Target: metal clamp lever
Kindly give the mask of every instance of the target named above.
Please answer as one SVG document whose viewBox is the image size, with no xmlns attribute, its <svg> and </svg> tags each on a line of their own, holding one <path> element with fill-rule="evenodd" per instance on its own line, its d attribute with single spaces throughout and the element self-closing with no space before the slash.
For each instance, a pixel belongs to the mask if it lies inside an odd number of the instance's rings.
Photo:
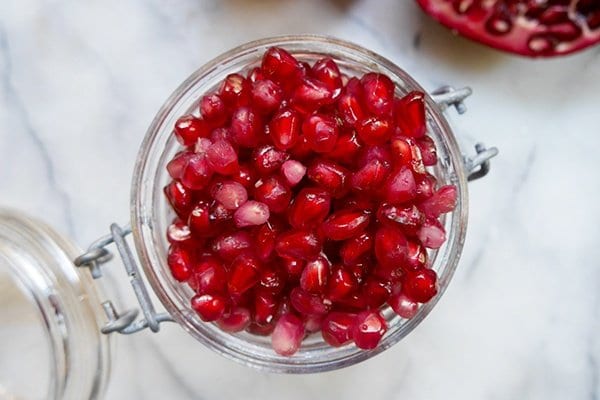
<svg viewBox="0 0 600 400">
<path fill-rule="evenodd" d="M 85 253 L 75 259 L 74 264 L 79 267 L 88 267 L 94 279 L 98 279 L 102 277 L 101 265 L 111 259 L 112 255 L 105 247 L 114 243 L 128 276 L 143 315 L 142 319 L 136 320 L 140 310 L 130 309 L 121 314 L 117 311 L 111 300 L 106 301 L 102 304 L 109 322 L 100 330 L 105 334 L 116 332 L 124 334 L 131 334 L 147 328 L 154 332 L 158 332 L 160 323 L 174 320 L 168 313 L 157 313 L 151 300 L 135 259 L 125 238 L 131 233 L 131 228 L 127 226 L 123 228 L 114 223 L 110 226 L 110 234 L 103 237 L 94 242 Z"/>
</svg>

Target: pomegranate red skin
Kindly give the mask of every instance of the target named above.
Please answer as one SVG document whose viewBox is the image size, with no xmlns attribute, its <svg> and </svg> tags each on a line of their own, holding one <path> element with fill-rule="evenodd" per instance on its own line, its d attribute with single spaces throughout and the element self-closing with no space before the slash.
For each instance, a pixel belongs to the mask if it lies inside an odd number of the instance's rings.
<svg viewBox="0 0 600 400">
<path fill-rule="evenodd" d="M 549 5 L 542 4 L 536 7 L 533 1 L 531 6 L 519 7 L 521 2 L 502 0 L 484 2 L 475 0 L 472 5 L 462 12 L 455 5 L 462 2 L 443 0 L 416 0 L 421 8 L 433 18 L 453 31 L 465 37 L 502 51 L 529 57 L 550 57 L 568 55 L 600 42 L 600 3 L 580 1 L 581 5 L 576 7 L 573 19 L 569 16 L 569 1 L 549 1 Z"/>
</svg>

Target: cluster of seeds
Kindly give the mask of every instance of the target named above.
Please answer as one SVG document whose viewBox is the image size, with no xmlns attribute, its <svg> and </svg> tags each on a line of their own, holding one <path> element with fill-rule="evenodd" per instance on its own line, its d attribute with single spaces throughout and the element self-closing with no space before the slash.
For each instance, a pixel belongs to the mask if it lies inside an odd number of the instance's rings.
<svg viewBox="0 0 600 400">
<path fill-rule="evenodd" d="M 198 115 L 181 116 L 174 128 L 174 134 L 184 148 L 166 165 L 172 180 L 165 188 L 165 195 L 177 216 L 166 232 L 171 245 L 167 261 L 174 279 L 188 284 L 196 293 L 190 304 L 204 322 L 215 321 L 220 328 L 231 333 L 244 330 L 259 335 L 271 335 L 273 350 L 288 357 L 297 351 L 306 335 L 318 331 L 331 346 L 340 346 L 352 341 L 361 349 L 374 349 L 388 328 L 379 310 L 387 304 L 404 319 L 414 316 L 420 304 L 428 301 L 437 294 L 436 273 L 429 268 L 427 249 L 439 248 L 447 238 L 438 217 L 454 209 L 457 195 L 455 186 L 438 186 L 435 178 L 425 168 L 437 164 L 435 144 L 426 134 L 424 93 L 414 91 L 401 98 L 395 96 L 395 84 L 385 75 L 370 72 L 359 78 L 343 75 L 331 57 L 318 60 L 313 66 L 301 62 L 281 48 L 271 48 L 264 54 L 261 65 L 246 74 L 227 75 L 217 92 L 202 97 Z"/>
</svg>

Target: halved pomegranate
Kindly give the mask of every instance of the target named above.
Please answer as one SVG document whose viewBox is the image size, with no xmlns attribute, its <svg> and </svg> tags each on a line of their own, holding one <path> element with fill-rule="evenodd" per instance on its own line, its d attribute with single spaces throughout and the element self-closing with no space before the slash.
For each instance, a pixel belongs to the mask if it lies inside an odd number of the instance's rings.
<svg viewBox="0 0 600 400">
<path fill-rule="evenodd" d="M 171 247 L 166 261 L 174 280 L 193 288 L 195 295 L 189 302 L 202 321 L 214 322 L 227 333 L 245 330 L 256 335 L 270 335 L 275 353 L 291 357 L 300 347 L 305 335 L 319 332 L 332 347 L 352 342 L 361 349 L 375 349 L 388 327 L 379 309 L 389 306 L 405 319 L 417 313 L 419 305 L 437 295 L 437 274 L 429 268 L 427 250 L 440 248 L 446 237 L 440 215 L 452 211 L 458 199 L 455 186 L 441 186 L 425 169 L 438 163 L 434 141 L 426 135 L 424 92 L 413 92 L 397 98 L 393 81 L 385 75 L 370 72 L 361 77 L 343 77 L 335 61 L 325 57 L 312 66 L 300 62 L 282 48 L 272 48 L 266 52 L 261 66 L 252 70 L 249 75 L 231 74 L 222 82 L 219 93 L 208 93 L 199 100 L 199 112 L 179 118 L 173 132 L 184 148 L 165 166 L 172 180 L 165 189 L 166 198 L 177 217 L 166 233 Z"/>
<path fill-rule="evenodd" d="M 461 35 L 497 49 L 530 57 L 551 57 L 569 54 L 600 42 L 600 1 L 596 0 L 416 0 L 424 11 L 442 24 Z"/>
</svg>

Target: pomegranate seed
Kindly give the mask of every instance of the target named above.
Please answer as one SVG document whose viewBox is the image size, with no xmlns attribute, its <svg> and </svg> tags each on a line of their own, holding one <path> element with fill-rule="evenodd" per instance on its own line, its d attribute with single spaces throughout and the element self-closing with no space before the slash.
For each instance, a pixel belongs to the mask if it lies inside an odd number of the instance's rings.
<svg viewBox="0 0 600 400">
<path fill-rule="evenodd" d="M 239 107 L 233 114 L 230 128 L 233 140 L 239 145 L 245 147 L 254 147 L 259 141 L 259 139 L 262 134 L 262 123 L 258 114 L 249 107 Z"/>
<path fill-rule="evenodd" d="M 302 179 L 306 173 L 306 167 L 301 163 L 297 161 L 293 160 L 288 160 L 282 164 L 281 170 L 282 174 L 285 178 L 289 186 L 293 186 L 297 185 Z"/>
<path fill-rule="evenodd" d="M 177 214 L 181 216 L 187 215 L 192 206 L 193 198 L 191 191 L 184 186 L 183 186 L 181 182 L 173 181 L 164 188 L 164 192 L 170 204 Z"/>
<path fill-rule="evenodd" d="M 326 219 L 321 227 L 323 232 L 326 237 L 332 240 L 345 240 L 358 235 L 367 227 L 370 221 L 369 215 L 363 212 L 351 210 L 342 210 L 336 212 Z"/>
<path fill-rule="evenodd" d="M 455 186 L 451 185 L 447 185 L 440 188 L 428 199 L 421 203 L 420 207 L 427 216 L 432 217 L 437 217 L 441 214 L 451 212 L 456 207 L 457 197 L 457 190 Z"/>
<path fill-rule="evenodd" d="M 223 234 L 216 238 L 212 246 L 213 252 L 225 261 L 230 262 L 234 260 L 238 256 L 248 250 L 254 245 L 251 237 L 247 231 L 235 231 L 235 232 Z"/>
<path fill-rule="evenodd" d="M 304 318 L 304 323 L 305 331 L 310 334 L 311 333 L 315 333 L 320 331 L 321 329 L 322 322 L 325 316 L 321 315 L 309 315 Z"/>
<path fill-rule="evenodd" d="M 346 297 L 357 289 L 358 284 L 353 274 L 341 267 L 337 267 L 333 272 L 328 282 L 328 287 L 327 294 L 328 298 L 333 301 L 337 301 Z"/>
<path fill-rule="evenodd" d="M 188 115 L 180 118 L 176 121 L 174 131 L 175 136 L 180 143 L 185 146 L 193 146 L 200 137 L 209 137 L 210 129 L 208 125 L 204 120 Z"/>
<path fill-rule="evenodd" d="M 259 201 L 267 205 L 271 213 L 280 213 L 288 209 L 292 194 L 290 190 L 280 177 L 274 176 L 256 181 L 254 192 L 254 198 Z"/>
<path fill-rule="evenodd" d="M 212 131 L 210 137 L 211 142 L 224 141 L 231 142 L 232 138 L 231 130 L 229 128 L 221 127 L 222 128 L 217 128 Z"/>
<path fill-rule="evenodd" d="M 331 103 L 333 99 L 333 91 L 328 88 L 325 84 L 317 80 L 310 78 L 304 78 L 296 88 L 292 98 L 292 102 L 296 108 L 305 113 L 309 113 L 317 110 L 323 106 Z"/>
<path fill-rule="evenodd" d="M 346 125 L 350 127 L 354 127 L 357 123 L 365 118 L 366 114 L 362 106 L 358 97 L 352 94 L 347 93 L 340 96 L 338 103 L 338 110 L 343 121 Z"/>
<path fill-rule="evenodd" d="M 175 246 L 171 246 L 169 250 L 167 262 L 171 272 L 172 276 L 178 281 L 183 282 L 187 280 L 191 277 L 192 273 L 192 262 L 190 254 L 183 248 Z"/>
<path fill-rule="evenodd" d="M 300 259 L 286 257 L 282 259 L 282 263 L 283 267 L 287 273 L 289 281 L 298 281 L 301 275 L 305 265 L 305 261 Z"/>
<path fill-rule="evenodd" d="M 283 92 L 279 85 L 272 81 L 264 78 L 263 80 L 255 81 L 252 87 L 252 103 L 257 110 L 263 114 L 269 114 L 275 111 L 280 105 L 283 99 Z"/>
<path fill-rule="evenodd" d="M 225 103 L 221 97 L 217 94 L 213 93 L 202 98 L 200 104 L 200 112 L 203 118 L 213 126 L 219 126 L 223 124 L 228 120 L 228 116 Z"/>
<path fill-rule="evenodd" d="M 436 148 L 435 144 L 431 138 L 427 136 L 424 136 L 418 140 L 417 144 L 420 150 L 424 166 L 433 166 L 437 164 L 437 155 Z"/>
<path fill-rule="evenodd" d="M 209 216 L 212 229 L 211 231 L 211 235 L 215 235 L 222 232 L 224 228 L 230 225 L 230 223 L 233 217 L 233 211 L 228 209 L 222 204 L 218 202 L 214 202 L 210 208 L 210 212 Z"/>
<path fill-rule="evenodd" d="M 388 174 L 389 167 L 385 163 L 378 159 L 375 159 L 361 167 L 351 178 L 351 187 L 358 192 L 369 192 L 380 188 Z"/>
<path fill-rule="evenodd" d="M 401 317 L 406 319 L 410 319 L 414 317 L 418 310 L 418 304 L 414 301 L 410 299 L 402 293 L 392 295 L 388 302 L 388 303 L 395 313 Z"/>
<path fill-rule="evenodd" d="M 204 189 L 212 177 L 213 171 L 208 162 L 205 155 L 196 153 L 190 156 L 187 163 L 183 169 L 181 176 L 181 183 L 188 188 L 194 190 L 200 190 Z"/>
<path fill-rule="evenodd" d="M 327 285 L 327 282 L 331 265 L 329 261 L 325 256 L 322 255 L 312 261 L 307 262 L 300 278 L 300 287 L 307 292 L 314 293 L 322 293 L 325 289 Z"/>
<path fill-rule="evenodd" d="M 280 169 L 283 164 L 289 157 L 287 153 L 278 150 L 274 147 L 270 145 L 265 145 L 257 148 L 253 153 L 252 157 L 254 166 L 257 172 L 262 175 L 269 175 Z"/>
<path fill-rule="evenodd" d="M 247 308 L 241 307 L 235 307 L 227 314 L 217 320 L 217 324 L 223 331 L 232 333 L 237 332 L 241 332 L 247 328 L 251 321 L 251 317 L 250 312 Z"/>
<path fill-rule="evenodd" d="M 300 118 L 296 111 L 289 109 L 283 109 L 275 114 L 269 124 L 269 133 L 275 147 L 280 150 L 287 150 L 294 146 L 299 139 L 301 122 Z"/>
<path fill-rule="evenodd" d="M 326 300 L 319 296 L 305 291 L 298 287 L 295 287 L 290 294 L 290 301 L 293 308 L 300 313 L 306 315 L 324 315 L 329 311 L 330 307 Z"/>
<path fill-rule="evenodd" d="M 305 333 L 303 321 L 296 316 L 290 313 L 286 313 L 280 317 L 276 324 L 271 337 L 272 347 L 276 353 L 285 356 L 290 356 L 297 352 L 304 337 Z"/>
<path fill-rule="evenodd" d="M 357 293 L 355 292 L 336 301 L 336 310 L 348 312 L 359 312 L 366 309 L 367 305 L 366 300 L 363 294 L 359 292 Z"/>
<path fill-rule="evenodd" d="M 295 231 L 289 231 L 282 234 L 278 237 L 275 250 L 282 257 L 286 257 L 297 258 L 305 260 L 310 260 L 315 258 L 321 251 L 322 245 L 320 241 L 313 233 L 300 230 Z"/>
<path fill-rule="evenodd" d="M 351 130 L 351 132 L 340 135 L 333 150 L 327 154 L 327 157 L 346 166 L 354 164 L 357 156 L 362 147 L 355 132 Z"/>
<path fill-rule="evenodd" d="M 348 187 L 348 177 L 350 173 L 347 169 L 329 160 L 317 159 L 309 165 L 307 172 L 307 177 L 313 182 L 330 193 L 334 197 L 342 197 L 347 193 Z"/>
<path fill-rule="evenodd" d="M 408 240 L 407 245 L 407 258 L 406 262 L 405 269 L 410 269 L 415 270 L 423 268 L 427 263 L 427 253 L 424 247 L 417 241 Z"/>
<path fill-rule="evenodd" d="M 227 274 L 221 262 L 214 256 L 204 255 L 199 260 L 194 269 L 195 289 L 198 294 L 221 294 L 226 291 L 227 281 Z"/>
<path fill-rule="evenodd" d="M 272 294 L 267 292 L 260 292 L 255 295 L 254 308 L 254 322 L 262 325 L 271 323 L 274 319 L 279 307 L 279 304 L 276 297 Z"/>
<path fill-rule="evenodd" d="M 407 202 L 414 199 L 416 195 L 416 183 L 412 171 L 406 167 L 401 167 L 400 169 L 392 172 L 383 187 L 384 194 L 387 201 L 395 204 Z"/>
<path fill-rule="evenodd" d="M 196 142 L 195 146 L 194 147 L 194 152 L 202 155 L 205 156 L 209 148 L 212 144 L 211 140 L 207 138 L 199 138 Z"/>
<path fill-rule="evenodd" d="M 236 174 L 239 168 L 237 155 L 235 150 L 230 143 L 224 140 L 220 140 L 213 143 L 207 150 L 207 161 L 214 171 L 223 175 L 232 175 Z"/>
<path fill-rule="evenodd" d="M 180 179 L 184 168 L 187 164 L 190 158 L 193 154 L 193 152 L 187 151 L 183 151 L 176 154 L 172 160 L 167 164 L 167 169 L 170 176 L 174 179 Z"/>
<path fill-rule="evenodd" d="M 411 300 L 421 303 L 425 303 L 432 299 L 438 293 L 437 278 L 437 274 L 432 269 L 424 269 L 417 271 L 407 271 L 402 280 L 402 291 Z"/>
<path fill-rule="evenodd" d="M 432 196 L 435 190 L 436 185 L 437 181 L 432 175 L 426 173 L 422 175 L 420 174 L 415 176 L 416 186 L 416 198 L 419 200 L 423 200 L 428 198 Z"/>
<path fill-rule="evenodd" d="M 297 195 L 290 207 L 288 213 L 289 223 L 295 228 L 306 228 L 316 226 L 323 222 L 329 212 L 331 201 L 330 195 L 322 189 L 312 188 L 303 188 Z"/>
<path fill-rule="evenodd" d="M 384 203 L 379 208 L 377 212 L 377 218 L 382 224 L 401 227 L 404 232 L 409 235 L 415 236 L 420 228 L 424 221 L 424 215 L 415 205 L 407 206 L 396 206 Z"/>
<path fill-rule="evenodd" d="M 263 203 L 251 200 L 252 201 L 248 201 L 238 208 L 234 215 L 234 220 L 237 227 L 244 227 L 248 226 L 261 225 L 267 222 L 269 218 L 269 209 L 267 205 Z"/>
<path fill-rule="evenodd" d="M 373 235 L 369 232 L 365 232 L 344 242 L 340 250 L 340 256 L 343 263 L 348 266 L 353 265 L 360 261 L 363 257 L 371 252 L 373 248 Z"/>
<path fill-rule="evenodd" d="M 226 77 L 221 86 L 219 94 L 222 99 L 228 107 L 232 108 L 240 106 L 245 106 L 249 104 L 251 87 L 249 82 L 241 74 L 231 74 Z"/>
<path fill-rule="evenodd" d="M 176 220 L 167 228 L 167 237 L 168 241 L 172 244 L 177 244 L 182 245 L 191 242 L 192 237 L 190 229 L 186 223 L 180 220 Z"/>
<path fill-rule="evenodd" d="M 306 118 L 302 126 L 302 131 L 311 149 L 318 153 L 327 153 L 334 150 L 338 136 L 338 123 L 334 118 L 328 115 L 320 114 L 314 114 Z"/>
<path fill-rule="evenodd" d="M 272 77 L 279 82 L 286 80 L 295 80 L 301 73 L 301 67 L 299 61 L 284 49 L 273 47 L 266 51 L 263 57 L 261 66 L 264 74 L 269 77 Z"/>
<path fill-rule="evenodd" d="M 352 336 L 357 347 L 367 350 L 376 348 L 380 341 L 387 330 L 387 325 L 385 320 L 379 312 L 371 311 L 362 311 L 356 317 Z"/>
<path fill-rule="evenodd" d="M 424 93 L 416 91 L 413 91 L 408 94 L 398 101 L 395 107 L 395 113 L 396 123 L 403 135 L 416 138 L 423 137 L 426 133 Z"/>
<path fill-rule="evenodd" d="M 208 322 L 215 321 L 222 317 L 226 310 L 227 305 L 227 301 L 224 297 L 219 295 L 204 294 L 202 295 L 196 295 L 192 298 L 191 303 L 192 308 L 194 309 L 203 321 Z"/>
<path fill-rule="evenodd" d="M 282 292 L 286 283 L 286 276 L 285 272 L 278 268 L 276 268 L 269 270 L 265 270 L 261 273 L 260 284 L 262 290 L 275 294 L 278 294 Z"/>
<path fill-rule="evenodd" d="M 274 251 L 275 243 L 276 238 L 280 230 L 278 229 L 270 223 L 266 223 L 260 226 L 253 237 L 255 238 L 255 251 L 257 255 L 261 260 L 265 261 L 269 259 Z"/>
<path fill-rule="evenodd" d="M 428 218 L 418 232 L 418 236 L 421 242 L 425 247 L 435 249 L 440 248 L 446 240 L 446 234 L 444 229 L 437 219 L 433 218 Z"/>
<path fill-rule="evenodd" d="M 375 237 L 375 255 L 378 261 L 383 267 L 390 268 L 398 268 L 406 261 L 407 247 L 407 241 L 405 236 L 402 231 L 398 228 L 383 226 L 377 230 Z"/>
<path fill-rule="evenodd" d="M 394 95 L 394 84 L 386 75 L 375 73 L 368 73 L 362 77 L 361 82 L 363 88 L 364 104 L 368 111 L 378 116 L 388 115 L 392 110 Z"/>
<path fill-rule="evenodd" d="M 324 58 L 317 61 L 312 68 L 312 75 L 318 80 L 326 85 L 329 89 L 333 91 L 338 90 L 342 88 L 342 82 L 341 73 L 335 61 L 330 58 Z"/>
<path fill-rule="evenodd" d="M 231 176 L 231 179 L 239 183 L 247 189 L 252 188 L 256 180 L 256 175 L 254 170 L 247 165 L 240 165 L 238 170 L 235 174 Z"/>
<path fill-rule="evenodd" d="M 380 279 L 374 278 L 368 278 L 364 283 L 361 289 L 363 293 L 366 300 L 368 306 L 372 309 L 377 309 L 383 305 L 389 298 L 391 294 L 391 285 L 387 282 Z"/>
<path fill-rule="evenodd" d="M 352 341 L 353 337 L 353 332 L 356 318 L 356 314 L 339 312 L 330 312 L 325 318 L 322 323 L 321 327 L 323 339 L 332 346 L 339 347 Z"/>
<path fill-rule="evenodd" d="M 210 213 L 209 206 L 204 202 L 199 202 L 191 211 L 189 216 L 188 223 L 190 230 L 195 236 L 202 237 L 206 237 L 211 232 L 211 228 Z"/>
<path fill-rule="evenodd" d="M 230 275 L 228 283 L 228 288 L 230 295 L 238 297 L 256 285 L 260 279 L 260 265 L 258 259 L 248 254 L 243 253 L 236 257 L 233 261 L 230 267 Z"/>
<path fill-rule="evenodd" d="M 215 200 L 221 203 L 227 210 L 236 210 L 247 201 L 248 197 L 247 191 L 240 183 L 233 181 L 222 181 L 215 184 L 211 190 L 211 193 Z"/>
<path fill-rule="evenodd" d="M 370 117 L 359 122 L 356 129 L 359 136 L 367 145 L 375 145 L 384 143 L 391 138 L 392 130 L 392 123 L 390 118 L 380 117 Z"/>
<path fill-rule="evenodd" d="M 248 78 L 252 83 L 267 79 L 266 75 L 260 67 L 256 67 L 252 69 L 248 75 Z"/>
<path fill-rule="evenodd" d="M 304 135 L 301 135 L 298 140 L 297 144 L 292 148 L 289 151 L 292 157 L 292 158 L 296 159 L 300 161 L 304 161 L 311 157 L 312 151 Z"/>
</svg>

